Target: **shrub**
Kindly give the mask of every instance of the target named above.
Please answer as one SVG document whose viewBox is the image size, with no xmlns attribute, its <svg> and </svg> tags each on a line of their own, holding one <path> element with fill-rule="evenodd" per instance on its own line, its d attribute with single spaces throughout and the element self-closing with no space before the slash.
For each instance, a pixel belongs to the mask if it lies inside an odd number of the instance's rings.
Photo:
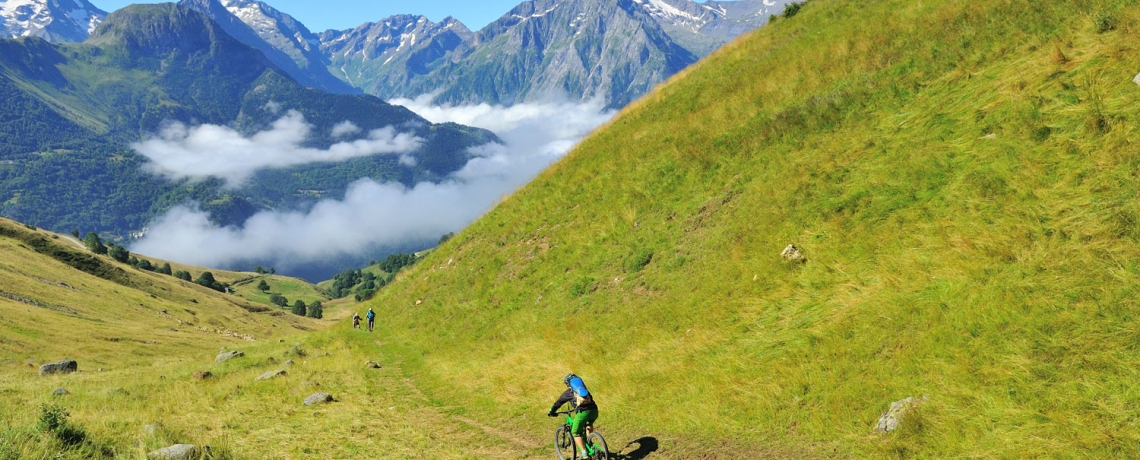
<svg viewBox="0 0 1140 460">
<path fill-rule="evenodd" d="M 145 259 L 139 259 L 137 266 L 137 268 L 144 270 L 152 271 L 156 270 L 154 266 L 149 260 Z"/>
<path fill-rule="evenodd" d="M 190 273 L 186 271 L 179 270 L 179 271 L 174 272 L 173 276 L 179 279 L 186 281 L 192 281 L 192 278 Z"/>
<path fill-rule="evenodd" d="M 583 277 L 578 280 L 571 286 L 570 292 L 574 297 L 579 297 L 593 291 L 597 287 L 593 278 L 586 276 L 588 277 Z"/>
<path fill-rule="evenodd" d="M 293 314 L 300 316 L 306 316 L 307 312 L 307 306 L 302 300 L 298 299 L 295 302 L 291 310 Z"/>
<path fill-rule="evenodd" d="M 167 275 L 171 275 L 172 271 L 171 267 L 169 263 L 164 263 L 162 266 L 155 270 L 157 274 L 158 273 Z"/>
<path fill-rule="evenodd" d="M 1115 16 L 1107 12 L 1098 12 L 1093 19 L 1094 25 L 1097 33 L 1103 33 L 1117 29 L 1118 21 Z"/>
<path fill-rule="evenodd" d="M 785 5 L 785 7 L 782 15 L 785 18 L 790 18 L 796 15 L 800 11 L 802 7 L 802 3 L 798 2 L 793 2 Z"/>
<path fill-rule="evenodd" d="M 109 247 L 107 254 L 113 259 L 119 262 L 127 263 L 130 257 L 130 253 L 122 246 L 112 243 Z"/>
<path fill-rule="evenodd" d="M 321 319 L 323 318 L 323 304 L 319 301 L 315 301 L 308 306 L 308 311 L 306 315 L 312 318 Z"/>
<path fill-rule="evenodd" d="M 287 306 L 288 302 L 286 297 L 279 294 L 271 294 L 269 299 L 271 304 L 277 305 L 283 308 Z"/>
<path fill-rule="evenodd" d="M 628 273 L 631 273 L 639 271 L 649 264 L 652 260 L 654 253 L 651 249 L 647 249 L 643 248 L 626 260 L 625 268 Z"/>
<path fill-rule="evenodd" d="M 108 249 L 103 243 L 101 239 L 94 232 L 90 232 L 84 237 L 83 242 L 87 249 L 96 254 L 107 254 Z"/>
<path fill-rule="evenodd" d="M 36 423 L 36 429 L 43 432 L 52 434 L 63 443 L 69 445 L 75 445 L 83 442 L 86 438 L 86 434 L 82 428 L 73 425 L 68 422 L 69 414 L 65 408 L 52 404 L 43 404 Z"/>
<path fill-rule="evenodd" d="M 257 289 L 261 291 L 266 292 L 270 290 L 270 287 L 267 282 L 263 279 L 262 279 L 257 286 Z"/>
</svg>

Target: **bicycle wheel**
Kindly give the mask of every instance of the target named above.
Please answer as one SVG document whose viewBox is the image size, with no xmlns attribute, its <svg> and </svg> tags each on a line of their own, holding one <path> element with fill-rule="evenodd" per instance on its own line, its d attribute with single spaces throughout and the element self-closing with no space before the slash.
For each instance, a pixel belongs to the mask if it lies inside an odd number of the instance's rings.
<svg viewBox="0 0 1140 460">
<path fill-rule="evenodd" d="M 562 460 L 574 460 L 575 456 L 575 450 L 574 441 L 567 425 L 562 425 L 556 431 L 554 437 L 554 444 L 557 455 Z"/>
<path fill-rule="evenodd" d="M 594 451 L 594 455 L 590 457 L 593 460 L 608 460 L 608 447 L 604 439 L 600 433 L 596 432 L 592 432 L 587 437 L 586 442 L 592 444 Z"/>
</svg>

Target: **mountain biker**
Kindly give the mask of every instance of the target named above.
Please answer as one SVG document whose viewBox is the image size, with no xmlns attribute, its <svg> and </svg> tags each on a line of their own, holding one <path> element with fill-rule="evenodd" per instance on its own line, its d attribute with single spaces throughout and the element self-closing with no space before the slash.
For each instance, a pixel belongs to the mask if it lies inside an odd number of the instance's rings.
<svg viewBox="0 0 1140 460">
<path fill-rule="evenodd" d="M 590 393 L 581 378 L 572 373 L 564 377 L 564 383 L 567 387 L 566 391 L 556 400 L 547 415 L 556 418 L 558 409 L 566 403 L 570 404 L 572 417 L 571 432 L 574 437 L 575 442 L 580 452 L 587 452 L 583 438 L 593 431 L 593 424 L 598 417 L 598 408 Z"/>
<path fill-rule="evenodd" d="M 368 331 L 371 332 L 373 331 L 375 316 L 376 316 L 371 307 L 368 311 L 366 316 L 368 323 Z"/>
</svg>

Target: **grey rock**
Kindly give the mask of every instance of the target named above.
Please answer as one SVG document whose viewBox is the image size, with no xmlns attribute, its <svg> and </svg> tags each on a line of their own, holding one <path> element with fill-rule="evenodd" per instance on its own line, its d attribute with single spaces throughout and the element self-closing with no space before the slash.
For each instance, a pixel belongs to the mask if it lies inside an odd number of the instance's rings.
<svg viewBox="0 0 1140 460">
<path fill-rule="evenodd" d="M 214 361 L 218 363 L 223 362 L 238 357 L 243 357 L 244 353 L 240 351 L 231 351 L 225 352 L 218 354 Z"/>
<path fill-rule="evenodd" d="M 308 406 L 312 405 L 328 403 L 334 401 L 334 398 L 328 393 L 319 392 L 311 395 L 304 400 L 304 405 Z"/>
<path fill-rule="evenodd" d="M 127 395 L 130 393 L 121 387 L 113 387 L 107 389 L 103 391 L 103 394 L 108 396 L 115 395 Z"/>
<path fill-rule="evenodd" d="M 60 396 L 69 395 L 70 393 L 69 391 L 62 387 L 53 390 L 51 394 L 54 396 Z"/>
<path fill-rule="evenodd" d="M 56 374 L 66 374 L 78 371 L 77 370 L 77 362 L 73 360 L 64 360 L 59 362 L 44 364 L 39 367 L 39 375 L 44 376 Z"/>
<path fill-rule="evenodd" d="M 186 460 L 197 459 L 200 455 L 200 450 L 196 445 L 186 444 L 178 444 L 153 451 L 148 454 L 148 458 L 158 460 Z"/>
<path fill-rule="evenodd" d="M 1138 85 L 1140 85 L 1140 74 L 1137 74 L 1135 78 L 1134 76 L 1133 82 Z"/>
<path fill-rule="evenodd" d="M 927 396 L 919 398 L 909 397 L 898 401 L 892 402 L 889 408 L 879 419 L 876 426 L 876 431 L 880 433 L 887 433 L 896 430 L 907 416 L 912 413 L 922 403 L 926 400 Z"/>
<path fill-rule="evenodd" d="M 156 435 L 158 428 L 156 424 L 148 424 L 143 427 L 142 432 L 144 435 L 151 436 Z"/>
<path fill-rule="evenodd" d="M 781 253 L 781 257 L 790 262 L 797 262 L 801 263 L 806 262 L 806 257 L 798 247 L 794 244 L 789 244 Z"/>
<path fill-rule="evenodd" d="M 301 383 L 301 386 L 309 386 L 318 387 L 321 385 L 317 382 L 307 381 Z"/>
<path fill-rule="evenodd" d="M 370 361 L 366 361 L 364 365 L 368 368 L 374 369 L 378 369 L 382 367 L 379 363 L 377 363 Z"/>
<path fill-rule="evenodd" d="M 196 380 L 205 380 L 209 379 L 213 377 L 212 373 L 208 371 L 196 371 L 192 374 L 192 378 Z"/>
<path fill-rule="evenodd" d="M 292 359 L 285 361 L 283 364 L 286 366 L 293 366 L 295 363 Z"/>
<path fill-rule="evenodd" d="M 275 370 L 271 371 L 267 371 L 255 379 L 255 380 L 259 381 L 271 379 L 287 375 L 286 370 Z"/>
</svg>

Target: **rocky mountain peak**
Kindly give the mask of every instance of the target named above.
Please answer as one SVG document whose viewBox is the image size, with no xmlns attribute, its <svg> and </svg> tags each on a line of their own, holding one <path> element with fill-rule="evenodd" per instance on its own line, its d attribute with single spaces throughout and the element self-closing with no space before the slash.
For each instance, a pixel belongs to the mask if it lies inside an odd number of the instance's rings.
<svg viewBox="0 0 1140 460">
<path fill-rule="evenodd" d="M 108 14 L 85 0 L 0 0 L 0 38 L 14 38 L 28 36 L 36 36 L 52 42 L 80 42 L 86 39 L 105 18 Z"/>
</svg>

